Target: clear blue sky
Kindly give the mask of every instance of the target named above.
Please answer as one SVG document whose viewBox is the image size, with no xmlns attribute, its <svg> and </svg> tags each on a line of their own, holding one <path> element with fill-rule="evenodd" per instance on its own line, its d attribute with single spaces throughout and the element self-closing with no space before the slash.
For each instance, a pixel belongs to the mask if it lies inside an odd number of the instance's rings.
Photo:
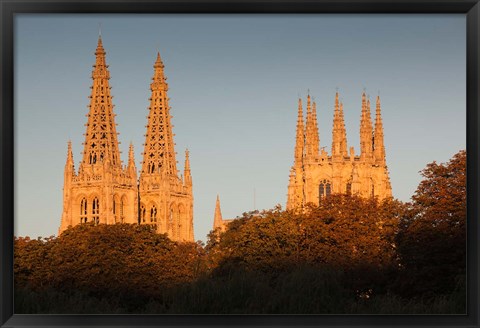
<svg viewBox="0 0 480 328">
<path fill-rule="evenodd" d="M 15 22 L 15 235 L 35 237 L 57 235 L 62 209 L 63 172 L 67 153 L 67 141 L 71 139 L 77 170 L 84 137 L 91 74 L 100 23 L 110 71 L 122 159 L 126 164 L 129 143 L 134 142 L 137 165 L 139 169 L 144 138 L 150 83 L 157 51 L 161 53 L 169 83 L 178 165 L 183 172 L 184 150 L 189 147 L 194 191 L 194 218 L 195 238 L 204 240 L 212 226 L 216 195 L 220 195 L 223 218 L 232 218 L 254 209 L 254 189 L 256 209 L 269 209 L 278 204 L 285 206 L 289 171 L 293 158 L 298 95 L 305 99 L 308 89 L 317 102 L 321 146 L 330 151 L 334 96 L 337 86 L 343 100 L 348 142 L 358 154 L 361 93 L 365 87 L 372 100 L 381 92 L 386 151 L 394 197 L 408 202 L 421 179 L 419 172 L 431 161 L 446 162 L 457 151 L 466 147 L 465 15 L 35 15 L 19 14 Z"/>
</svg>

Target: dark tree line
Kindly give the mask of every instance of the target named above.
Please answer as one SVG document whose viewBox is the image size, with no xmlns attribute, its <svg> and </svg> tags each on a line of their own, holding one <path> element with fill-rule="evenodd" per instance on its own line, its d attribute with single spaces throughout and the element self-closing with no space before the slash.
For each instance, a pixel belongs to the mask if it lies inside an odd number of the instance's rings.
<svg viewBox="0 0 480 328">
<path fill-rule="evenodd" d="M 445 164 L 431 163 L 421 172 L 424 178 L 409 203 L 388 199 L 381 201 L 346 195 L 331 195 L 318 206 L 310 206 L 301 212 L 283 211 L 279 208 L 268 211 L 247 213 L 230 223 L 226 231 L 211 231 L 207 244 L 173 242 L 165 235 L 157 234 L 148 226 L 120 224 L 112 225 L 79 225 L 67 230 L 59 236 L 41 239 L 15 238 L 15 304 L 17 313 L 54 312 L 75 313 L 107 312 L 134 313 L 463 313 L 465 306 L 466 153 L 461 151 Z"/>
</svg>

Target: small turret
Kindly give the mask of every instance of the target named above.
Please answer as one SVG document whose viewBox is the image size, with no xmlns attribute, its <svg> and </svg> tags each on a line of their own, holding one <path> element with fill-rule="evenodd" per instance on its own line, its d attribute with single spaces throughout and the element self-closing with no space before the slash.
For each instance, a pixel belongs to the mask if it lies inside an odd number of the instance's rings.
<svg viewBox="0 0 480 328">
<path fill-rule="evenodd" d="M 332 134 L 332 156 L 334 160 L 343 160 L 344 156 L 348 156 L 347 149 L 346 131 L 344 121 L 343 108 L 343 104 L 339 102 L 339 96 L 338 91 L 335 96 L 334 113 L 333 125 Z"/>
<path fill-rule="evenodd" d="M 223 220 L 221 211 L 220 204 L 219 196 L 217 194 L 216 203 L 214 217 L 214 222 L 213 229 L 219 228 L 223 228 Z"/>
<path fill-rule="evenodd" d="M 372 159 L 373 143 L 372 144 L 373 131 L 370 109 L 370 100 L 367 101 L 365 92 L 363 92 L 362 97 L 362 109 L 361 113 L 360 134 L 360 155 L 362 160 Z"/>
<path fill-rule="evenodd" d="M 385 153 L 384 141 L 383 126 L 381 114 L 381 109 L 380 98 L 381 97 L 377 96 L 376 107 L 376 118 L 375 122 L 374 143 L 374 151 L 375 163 L 385 165 L 386 162 Z"/>
<path fill-rule="evenodd" d="M 190 167 L 189 155 L 189 151 L 187 148 L 185 151 L 185 155 L 184 174 L 184 183 L 186 186 L 190 186 L 192 185 L 192 181 Z"/>
<path fill-rule="evenodd" d="M 305 138 L 305 133 L 303 119 L 303 115 L 302 100 L 298 98 L 298 113 L 297 118 L 296 135 L 296 139 L 294 159 L 294 167 L 302 167 L 303 165 L 304 150 Z"/>
<path fill-rule="evenodd" d="M 312 109 L 313 129 L 313 143 L 312 148 L 314 157 L 318 157 L 319 153 L 320 141 L 319 136 L 319 132 L 317 120 L 316 102 L 314 101 L 313 100 Z"/>
<path fill-rule="evenodd" d="M 307 114 L 306 118 L 305 139 L 305 157 L 309 159 L 317 158 L 319 154 L 319 141 L 318 128 L 316 116 L 316 104 L 312 110 L 311 98 L 309 94 L 307 97 Z"/>
<path fill-rule="evenodd" d="M 137 171 L 135 163 L 134 150 L 134 148 L 133 143 L 130 143 L 129 149 L 128 164 L 127 169 L 131 177 L 136 181 L 137 179 Z"/>
<path fill-rule="evenodd" d="M 73 154 L 72 150 L 71 141 L 68 141 L 67 152 L 67 158 L 65 167 L 65 171 L 69 170 L 69 171 L 73 172 L 75 171 L 74 167 Z"/>
</svg>

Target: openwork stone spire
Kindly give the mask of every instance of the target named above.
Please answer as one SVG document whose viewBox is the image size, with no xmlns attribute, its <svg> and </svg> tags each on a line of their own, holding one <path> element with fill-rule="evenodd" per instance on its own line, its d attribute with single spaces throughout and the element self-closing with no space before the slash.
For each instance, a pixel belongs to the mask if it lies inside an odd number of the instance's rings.
<svg viewBox="0 0 480 328">
<path fill-rule="evenodd" d="M 120 157 L 119 144 L 117 137 L 115 118 L 109 84 L 110 76 L 101 37 L 99 37 L 95 54 L 96 58 L 92 74 L 93 83 L 91 89 L 88 118 L 86 128 L 83 157 L 77 174 L 73 165 L 73 157 L 71 143 L 69 142 L 64 178 L 63 209 L 59 233 L 61 233 L 69 227 L 79 224 L 91 222 L 95 224 L 138 223 L 138 192 L 135 166 L 133 156 L 133 147 L 130 148 L 128 168 L 123 167 Z"/>
<path fill-rule="evenodd" d="M 97 48 L 95 52 L 96 60 L 92 74 L 93 83 L 91 93 L 86 133 L 85 136 L 83 158 L 81 166 L 89 165 L 102 164 L 109 161 L 113 167 L 121 169 L 121 163 L 117 137 L 116 126 L 114 118 L 112 99 L 109 83 L 110 76 L 105 57 L 106 53 L 103 47 L 101 37 L 99 37 Z"/>
<path fill-rule="evenodd" d="M 171 121 L 171 117 L 169 112 L 170 108 L 168 104 L 169 99 L 167 95 L 168 87 L 164 73 L 164 65 L 158 52 L 156 61 L 154 65 L 154 73 L 150 87 L 152 94 L 151 93 L 146 138 L 144 148 L 142 168 L 142 174 L 150 174 L 161 173 L 169 175 L 177 175 L 176 158 L 175 154 Z"/>
<path fill-rule="evenodd" d="M 141 224 L 152 224 L 156 226 L 156 231 L 160 233 L 167 233 L 172 240 L 189 241 L 194 241 L 193 226 L 193 189 L 190 171 L 189 152 L 186 152 L 184 173 L 183 180 L 178 174 L 171 121 L 170 108 L 168 103 L 169 99 L 167 95 L 168 87 L 164 73 L 164 65 L 158 52 L 154 67 L 154 73 L 150 87 L 151 93 L 148 119 L 145 140 L 142 165 L 139 182 L 140 220 Z"/>
</svg>

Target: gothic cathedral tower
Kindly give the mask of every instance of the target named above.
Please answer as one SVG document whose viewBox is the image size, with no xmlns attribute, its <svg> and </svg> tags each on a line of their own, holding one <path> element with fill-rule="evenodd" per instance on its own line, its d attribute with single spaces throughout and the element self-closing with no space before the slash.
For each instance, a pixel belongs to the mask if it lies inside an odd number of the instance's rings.
<svg viewBox="0 0 480 328">
<path fill-rule="evenodd" d="M 128 166 L 123 166 L 121 161 L 109 83 L 110 76 L 101 37 L 99 37 L 96 53 L 96 61 L 92 75 L 93 82 L 90 101 L 82 162 L 76 174 L 71 143 L 68 143 L 67 159 L 64 173 L 63 210 L 59 234 L 71 226 L 83 223 L 107 224 L 124 223 L 153 225 L 158 233 L 166 233 L 174 241 L 194 241 L 193 228 L 193 204 L 192 183 L 188 149 L 185 155 L 184 175 L 180 178 L 177 171 L 172 128 L 167 95 L 168 86 L 163 72 L 164 66 L 158 53 L 155 63 L 153 81 L 150 85 L 151 93 L 146 138 L 141 173 L 138 181 L 132 144 L 129 149 Z"/>
<path fill-rule="evenodd" d="M 167 233 L 172 240 L 185 241 L 193 241 L 193 206 L 192 179 L 190 171 L 189 154 L 186 149 L 183 179 L 178 176 L 171 121 L 170 108 L 168 104 L 169 99 L 167 95 L 168 87 L 164 73 L 164 66 L 159 53 L 154 66 L 154 74 L 150 86 L 151 94 L 147 127 L 139 185 L 140 205 L 140 224 L 155 224 L 159 233 Z"/>
<path fill-rule="evenodd" d="M 133 153 L 133 145 L 130 146 L 128 165 L 124 167 L 121 160 L 117 137 L 115 118 L 109 84 L 110 76 L 101 37 L 99 37 L 97 48 L 95 52 L 96 60 L 92 74 L 93 83 L 92 87 L 85 137 L 83 156 L 78 172 L 75 172 L 71 142 L 68 143 L 68 151 L 64 174 L 63 205 L 63 210 L 59 234 L 70 226 L 74 226 L 81 223 L 92 222 L 99 224 L 113 224 L 118 222 L 131 223 L 137 223 L 138 194 L 137 189 L 137 176 Z"/>
<path fill-rule="evenodd" d="M 290 171 L 287 201 L 287 209 L 301 208 L 308 203 L 319 204 L 323 198 L 334 193 L 356 194 L 365 197 L 377 197 L 381 199 L 393 196 L 386 162 L 380 100 L 377 96 L 376 107 L 375 129 L 372 125 L 370 106 L 370 101 L 363 92 L 362 97 L 362 103 L 360 127 L 360 155 L 356 157 L 353 146 L 347 152 L 347 139 L 344 121 L 343 104 L 339 102 L 338 92 L 335 97 L 332 137 L 331 156 L 323 148 L 319 151 L 319 136 L 317 123 L 316 104 L 311 102 L 310 96 L 307 97 L 307 106 L 306 121 L 304 125 L 302 102 L 299 98 L 296 132 L 296 141 L 294 153 L 294 164 Z"/>
</svg>

